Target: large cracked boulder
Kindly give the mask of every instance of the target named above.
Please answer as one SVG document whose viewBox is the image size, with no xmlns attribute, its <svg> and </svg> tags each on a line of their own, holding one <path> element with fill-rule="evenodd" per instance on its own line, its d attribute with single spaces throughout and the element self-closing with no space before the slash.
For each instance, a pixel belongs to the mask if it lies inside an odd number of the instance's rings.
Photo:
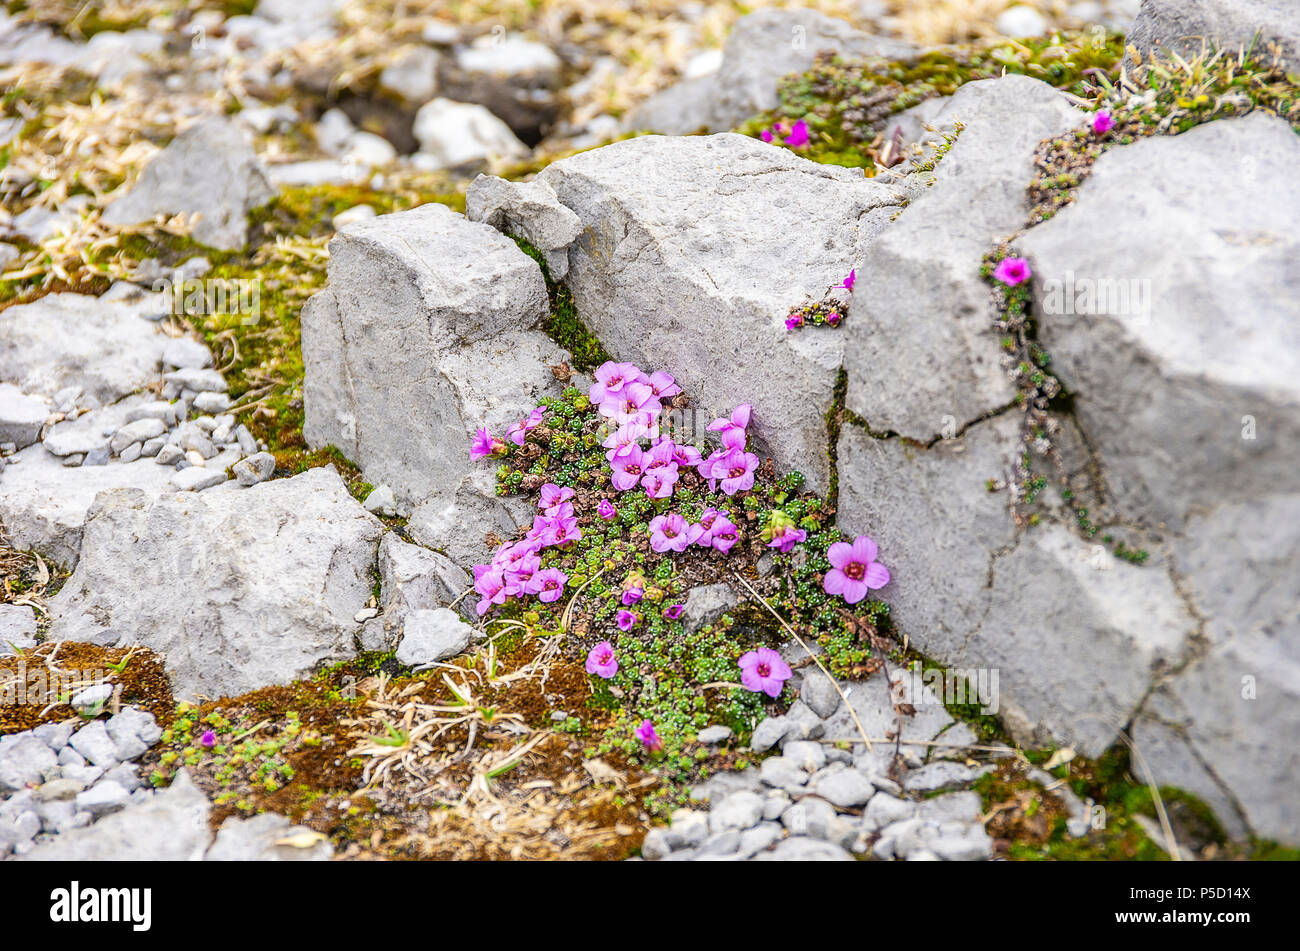
<svg viewBox="0 0 1300 951">
<path fill-rule="evenodd" d="M 1300 63 L 1300 10 L 1292 0 L 1143 0 L 1139 14 L 1125 40 L 1145 56 L 1155 48 L 1166 53 L 1173 52 L 1185 57 L 1197 55 L 1203 49 L 1223 49 L 1235 54 L 1239 49 L 1250 49 L 1256 58 L 1267 61 L 1270 45 L 1278 47 L 1285 62 L 1293 68 Z"/>
<path fill-rule="evenodd" d="M 686 80 L 648 100 L 627 120 L 626 128 L 672 134 L 688 134 L 699 130 L 728 131 L 753 116 L 778 106 L 778 86 L 781 78 L 810 69 L 820 50 L 832 50 L 851 59 L 878 56 L 896 60 L 915 52 L 910 45 L 859 31 L 845 21 L 810 10 L 763 9 L 739 19 L 724 44 L 722 65 L 714 75 Z"/>
<path fill-rule="evenodd" d="M 198 217 L 191 234 L 197 242 L 222 250 L 241 250 L 247 243 L 248 213 L 275 196 L 262 164 L 239 126 L 224 117 L 204 120 L 184 131 L 149 163 L 131 189 L 111 203 L 102 215 L 105 223 L 118 226 L 144 223 L 159 215 L 169 216 L 180 214 Z"/>
<path fill-rule="evenodd" d="M 1153 137 L 1103 154 L 1073 204 L 1025 235 L 1018 245 L 1032 263 L 1041 341 L 1052 356 L 1052 370 L 1074 397 L 1079 422 L 1102 457 L 1112 505 L 1124 519 L 1177 530 L 1194 511 L 1279 490 L 1300 491 L 1300 341 L 1299 194 L 1287 185 L 1300 165 L 1300 139 L 1283 120 L 1256 113 L 1244 118 L 1211 122 L 1178 136 Z M 1106 241 L 1079 241 L 1080 235 L 1106 234 Z"/>
<path fill-rule="evenodd" d="M 1300 773 L 1300 761 L 1283 738 L 1300 720 L 1300 605 L 1295 597 L 1294 562 L 1300 548 L 1296 378 L 1300 380 L 1294 195 L 1284 186 L 1300 159 L 1300 140 L 1284 121 L 1257 114 L 1113 149 L 1100 157 L 1069 207 L 1016 237 L 1016 247 L 1031 260 L 1037 333 L 1072 401 L 1056 445 L 1076 486 L 1091 496 L 1091 517 L 1122 537 L 1143 537 L 1152 555 L 1141 567 L 1122 561 L 1074 527 L 1074 513 L 1047 488 L 1039 526 L 1014 519 L 1005 486 L 1021 453 L 1039 449 L 1022 441 L 1020 410 L 967 398 L 948 439 L 933 436 L 942 414 L 925 387 L 894 391 L 864 416 L 871 429 L 847 419 L 838 445 L 839 523 L 846 532 L 872 534 L 894 578 L 884 592 L 893 617 L 919 649 L 950 667 L 999 670 L 1003 723 L 1024 743 L 1061 742 L 1095 756 L 1128 727 L 1157 782 L 1185 788 L 1210 802 L 1229 832 L 1296 842 L 1300 827 L 1289 790 Z M 883 389 L 879 348 L 858 377 L 851 362 L 862 353 L 851 342 L 848 405 Z M 876 243 L 894 242 L 931 198 L 925 197 Z M 931 329 L 941 360 L 961 349 Z M 974 277 L 985 242 L 971 242 L 967 275 Z M 862 269 L 873 282 L 881 274 L 869 252 Z M 850 320 L 854 341 L 863 329 L 891 329 Z M 946 321 L 950 305 L 935 299 L 932 310 Z M 960 224 L 945 241 L 963 241 Z"/>
<path fill-rule="evenodd" d="M 527 506 L 496 498 L 490 466 L 470 464 L 468 451 L 475 428 L 485 425 L 499 438 L 510 424 L 528 415 L 543 395 L 556 395 L 563 389 L 549 369 L 569 359 L 538 327 L 549 311 L 547 292 L 540 268 L 510 238 L 439 205 L 432 204 L 350 226 L 330 243 L 329 284 L 303 308 L 305 435 L 311 446 L 333 444 L 362 466 L 369 481 L 390 486 L 413 535 L 424 544 L 447 551 L 463 565 L 489 550 L 483 532 L 509 534 L 532 518 Z"/>
<path fill-rule="evenodd" d="M 123 490 L 100 494 L 87 520 L 77 569 L 51 604 L 49 639 L 112 644 L 139 644 L 164 654 L 175 694 L 182 697 L 232 695 L 301 678 L 320 663 L 353 656 L 357 614 L 369 600 L 381 524 L 350 496 L 338 474 L 330 467 L 244 489 L 175 494 L 156 499 L 139 490 Z"/>
<path fill-rule="evenodd" d="M 961 427 L 1009 404 L 1015 395 L 1014 382 L 1003 366 L 989 288 L 978 272 L 983 255 L 1022 227 L 1029 212 L 1024 190 L 1033 173 L 1033 154 L 1039 142 L 1081 123 L 1082 117 L 1051 85 L 1022 75 L 970 83 L 960 88 L 934 119 L 938 124 L 962 123 L 958 138 L 936 167 L 932 185 L 865 249 L 859 260 L 857 285 L 846 326 L 847 406 L 875 429 L 925 441 Z"/>
<path fill-rule="evenodd" d="M 616 358 L 673 374 L 695 403 L 694 432 L 687 420 L 688 438 L 702 438 L 708 421 L 744 402 L 754 405 L 753 431 L 780 468 L 802 470 L 814 491 L 825 491 L 829 483 L 825 423 L 842 360 L 842 336 L 826 327 L 788 333 L 783 321 L 793 307 L 822 297 L 848 275 L 866 242 L 885 226 L 904 198 L 894 187 L 864 179 L 858 171 L 814 164 L 788 151 L 728 132 L 708 137 L 641 137 L 583 153 L 548 166 L 537 178 L 581 221 L 582 233 L 568 251 L 569 271 L 565 281 L 582 320 Z"/>
</svg>

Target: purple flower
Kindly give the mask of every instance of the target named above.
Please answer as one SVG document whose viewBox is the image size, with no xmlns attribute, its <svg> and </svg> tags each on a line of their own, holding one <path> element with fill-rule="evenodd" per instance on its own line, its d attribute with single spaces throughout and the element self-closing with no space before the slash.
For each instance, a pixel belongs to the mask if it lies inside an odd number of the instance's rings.
<svg viewBox="0 0 1300 951">
<path fill-rule="evenodd" d="M 793 330 L 802 326 L 804 322 L 802 314 L 796 312 L 790 314 L 785 321 L 786 330 Z"/>
<path fill-rule="evenodd" d="M 747 429 L 751 415 L 751 405 L 743 404 L 734 408 L 728 419 L 721 418 L 716 419 L 708 425 L 707 430 L 720 432 L 723 445 L 729 449 L 736 448 L 743 449 L 746 441 Z"/>
<path fill-rule="evenodd" d="M 210 749 L 216 745 L 216 738 L 215 733 L 211 730 L 207 730 L 200 736 L 200 743 L 205 749 Z"/>
<path fill-rule="evenodd" d="M 714 527 L 718 522 L 720 516 L 723 523 L 727 522 L 727 511 L 721 511 L 711 508 L 704 510 L 699 523 L 695 527 L 699 529 L 694 543 L 704 547 L 712 547 Z"/>
<path fill-rule="evenodd" d="M 805 541 L 807 532 L 788 524 L 783 526 L 774 533 L 768 547 L 778 548 L 784 554 L 789 552 L 795 544 Z"/>
<path fill-rule="evenodd" d="M 596 380 L 589 390 L 589 399 L 592 404 L 599 406 L 618 399 L 627 384 L 643 379 L 645 374 L 632 363 L 616 363 L 612 361 L 606 361 L 593 374 Z"/>
<path fill-rule="evenodd" d="M 649 376 L 647 382 L 656 398 L 661 400 L 680 394 L 682 389 L 675 382 L 675 378 L 666 372 L 657 371 Z"/>
<path fill-rule="evenodd" d="M 831 312 L 826 316 L 825 321 L 828 325 L 833 327 L 838 326 L 842 319 L 841 315 L 837 312 Z"/>
<path fill-rule="evenodd" d="M 773 698 L 778 697 L 782 691 L 784 682 L 791 677 L 792 671 L 777 651 L 765 647 L 761 647 L 742 656 L 738 662 L 742 672 L 741 681 L 744 687 L 753 692 L 762 692 Z"/>
<path fill-rule="evenodd" d="M 619 666 L 613 646 L 607 641 L 602 641 L 591 649 L 587 657 L 585 667 L 587 672 L 605 679 L 610 679 L 617 673 Z"/>
<path fill-rule="evenodd" d="M 721 489 L 727 496 L 734 496 L 737 492 L 752 488 L 754 481 L 754 471 L 759 465 L 759 458 L 752 453 L 743 452 L 737 448 L 733 448 L 715 461 L 710 472 L 711 478 L 721 479 Z"/>
<path fill-rule="evenodd" d="M 518 423 L 512 425 L 507 431 L 507 438 L 517 445 L 522 446 L 526 438 L 526 434 L 540 425 L 544 417 L 546 410 L 546 406 L 537 406 L 527 418 Z"/>
<path fill-rule="evenodd" d="M 631 611 L 624 609 L 619 611 L 616 617 L 616 623 L 620 630 L 629 631 L 638 623 L 640 619 L 638 615 Z"/>
<path fill-rule="evenodd" d="M 1097 112 L 1094 116 L 1092 122 L 1092 131 L 1097 135 L 1103 135 L 1111 129 L 1116 123 L 1111 113 L 1104 109 Z"/>
<path fill-rule="evenodd" d="M 856 280 L 856 271 L 854 267 L 850 272 L 847 278 L 843 281 L 842 286 L 852 294 Z"/>
<path fill-rule="evenodd" d="M 487 613 L 493 604 L 504 604 L 507 598 L 505 576 L 499 568 L 490 568 L 486 566 L 475 566 L 475 589 L 482 597 L 476 607 L 477 613 L 480 617 Z M 480 569 L 484 569 L 480 574 Z"/>
<path fill-rule="evenodd" d="M 542 603 L 550 603 L 557 600 L 562 596 L 564 586 L 568 579 L 566 574 L 557 568 L 549 568 L 534 572 L 524 587 L 525 593 L 537 595 Z"/>
<path fill-rule="evenodd" d="M 801 119 L 792 124 L 790 135 L 785 138 L 785 144 L 792 148 L 801 148 L 805 146 L 809 143 L 809 137 L 808 128 L 804 120 Z"/>
<path fill-rule="evenodd" d="M 626 606 L 634 605 L 642 599 L 644 595 L 644 588 L 637 585 L 633 585 L 624 589 L 621 599 L 621 603 Z"/>
<path fill-rule="evenodd" d="M 550 514 L 556 514 L 551 511 L 562 503 L 574 497 L 576 491 L 569 487 L 561 487 L 552 483 L 547 483 L 540 489 L 539 508 Z"/>
<path fill-rule="evenodd" d="M 763 129 L 760 133 L 760 137 L 765 142 L 770 144 L 773 140 L 773 132 L 769 129 Z"/>
<path fill-rule="evenodd" d="M 683 613 L 684 605 L 680 604 L 675 604 L 663 610 L 663 616 L 669 620 L 679 620 Z"/>
<path fill-rule="evenodd" d="M 629 446 L 638 444 L 639 440 L 648 434 L 650 427 L 642 420 L 635 420 L 620 426 L 603 441 L 602 445 L 611 451 L 606 453 L 606 458 L 611 462 Z"/>
<path fill-rule="evenodd" d="M 639 446 L 632 444 L 619 451 L 618 455 L 611 461 L 612 474 L 611 481 L 615 489 L 621 492 L 631 489 L 639 483 L 644 472 L 644 453 Z"/>
<path fill-rule="evenodd" d="M 651 548 L 655 551 L 663 554 L 668 551 L 683 552 L 699 535 L 699 526 L 690 525 L 678 512 L 665 515 L 658 515 L 649 523 Z"/>
<path fill-rule="evenodd" d="M 701 454 L 696 447 L 689 445 L 674 445 L 672 455 L 673 460 L 679 468 L 693 467 L 697 467 L 702 460 Z"/>
<path fill-rule="evenodd" d="M 1009 286 L 1015 286 L 1029 279 L 1031 275 L 1031 270 L 1026 259 L 1016 257 L 1014 258 L 1006 258 L 999 262 L 993 273 L 996 279 Z"/>
<path fill-rule="evenodd" d="M 674 459 L 674 445 L 671 440 L 664 439 L 643 456 L 644 475 L 640 484 L 646 488 L 648 497 L 657 499 L 671 497 L 674 486 L 678 479 L 678 467 Z"/>
<path fill-rule="evenodd" d="M 597 510 L 599 516 L 602 520 L 609 521 L 617 517 L 617 511 L 614 505 L 607 499 L 602 499 Z"/>
<path fill-rule="evenodd" d="M 730 519 L 720 515 L 714 522 L 712 533 L 712 547 L 726 555 L 738 540 L 738 528 Z"/>
<path fill-rule="evenodd" d="M 866 596 L 869 590 L 881 588 L 890 581 L 890 572 L 875 560 L 878 550 L 875 542 L 865 535 L 857 537 L 853 543 L 837 542 L 830 546 L 827 554 L 832 567 L 824 576 L 823 587 L 827 594 L 842 595 L 847 603 L 856 604 Z"/>
<path fill-rule="evenodd" d="M 476 430 L 471 446 L 470 455 L 472 461 L 492 455 L 505 446 L 501 441 L 492 436 L 486 427 L 481 427 Z"/>
<path fill-rule="evenodd" d="M 656 732 L 652 721 L 646 719 L 636 728 L 635 735 L 650 752 L 657 752 L 662 751 L 664 745 L 662 740 Z"/>
</svg>

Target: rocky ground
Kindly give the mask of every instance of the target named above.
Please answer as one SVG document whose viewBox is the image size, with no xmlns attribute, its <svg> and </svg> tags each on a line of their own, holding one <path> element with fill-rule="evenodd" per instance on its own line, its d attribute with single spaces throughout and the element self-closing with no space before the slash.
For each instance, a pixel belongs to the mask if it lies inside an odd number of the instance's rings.
<svg viewBox="0 0 1300 951">
<path fill-rule="evenodd" d="M 1300 621 L 1293 584 L 1300 525 L 1295 169 L 1300 161 L 1300 19 L 1280 1 L 1018 3 L 990 0 L 725 4 L 272 2 L 120 3 L 14 2 L 0 20 L 0 655 L 0 858 L 825 860 L 1194 859 L 1293 857 L 1300 838 L 1288 728 L 1300 725 Z"/>
</svg>

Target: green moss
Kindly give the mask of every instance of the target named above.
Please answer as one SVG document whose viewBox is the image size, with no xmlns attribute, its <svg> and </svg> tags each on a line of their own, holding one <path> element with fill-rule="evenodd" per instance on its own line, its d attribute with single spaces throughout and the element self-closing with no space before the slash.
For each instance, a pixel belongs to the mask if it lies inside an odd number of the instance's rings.
<svg viewBox="0 0 1300 951">
<path fill-rule="evenodd" d="M 883 144 L 874 144 L 890 117 L 929 98 L 950 95 L 966 83 L 1010 73 L 1029 75 L 1084 97 L 1093 93 L 1088 71 L 1113 72 L 1123 55 L 1123 40 L 1117 33 L 1101 38 L 1092 33 L 1065 33 L 1024 41 L 1006 40 L 940 49 L 909 60 L 891 62 L 878 58 L 855 60 L 831 54 L 820 55 L 811 71 L 786 78 L 779 87 L 780 106 L 743 124 L 736 130 L 755 137 L 777 124 L 803 120 L 809 128 L 811 142 L 798 153 L 816 162 L 862 168 L 872 175 Z"/>
<path fill-rule="evenodd" d="M 518 246 L 538 263 L 546 282 L 550 304 L 550 313 L 542 329 L 562 348 L 573 356 L 573 368 L 581 372 L 588 372 L 611 358 L 598 339 L 582 322 L 568 288 L 553 281 L 543 255 L 525 239 L 514 237 Z"/>
</svg>

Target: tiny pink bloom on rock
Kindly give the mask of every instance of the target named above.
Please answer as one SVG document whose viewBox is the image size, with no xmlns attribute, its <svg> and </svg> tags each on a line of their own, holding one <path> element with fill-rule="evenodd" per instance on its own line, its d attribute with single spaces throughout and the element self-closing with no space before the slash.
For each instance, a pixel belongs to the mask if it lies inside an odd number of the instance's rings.
<svg viewBox="0 0 1300 951">
<path fill-rule="evenodd" d="M 1027 259 L 1015 257 L 1016 258 L 1006 258 L 999 262 L 993 273 L 996 279 L 1009 286 L 1015 286 L 1029 279 L 1031 272 Z"/>
<path fill-rule="evenodd" d="M 471 459 L 475 460 L 492 455 L 500 444 L 490 433 L 486 427 L 481 427 L 476 430 L 471 446 L 470 455 Z"/>
<path fill-rule="evenodd" d="M 1095 134 L 1099 135 L 1103 135 L 1115 126 L 1115 121 L 1111 113 L 1104 109 L 1097 112 L 1094 116 L 1092 122 L 1092 129 Z"/>
<path fill-rule="evenodd" d="M 810 141 L 808 129 L 805 121 L 801 119 L 797 121 L 792 125 L 790 133 L 785 140 L 785 144 L 793 148 L 801 148 L 807 145 Z"/>
<path fill-rule="evenodd" d="M 792 313 L 786 318 L 785 323 L 787 330 L 793 330 L 802 326 L 804 322 L 802 315 L 798 313 Z"/>
<path fill-rule="evenodd" d="M 624 631 L 628 631 L 635 627 L 640 619 L 638 615 L 631 611 L 625 609 L 619 611 L 616 618 L 616 623 L 619 628 Z"/>
<path fill-rule="evenodd" d="M 635 734 L 649 752 L 657 752 L 662 751 L 664 745 L 662 740 L 656 732 L 652 721 L 646 719 L 636 729 Z"/>
<path fill-rule="evenodd" d="M 614 505 L 607 499 L 602 499 L 597 510 L 599 516 L 602 520 L 609 521 L 613 519 L 617 516 L 617 511 Z"/>
<path fill-rule="evenodd" d="M 838 326 L 842 319 L 841 315 L 837 312 L 830 312 L 826 318 L 826 322 L 828 325 L 833 327 Z"/>
<path fill-rule="evenodd" d="M 211 730 L 206 730 L 200 738 L 200 744 L 205 748 L 210 749 L 216 745 L 216 738 L 215 733 Z"/>
<path fill-rule="evenodd" d="M 837 542 L 829 547 L 827 554 L 832 567 L 825 575 L 823 585 L 827 594 L 842 595 L 847 603 L 855 604 L 865 598 L 869 590 L 881 588 L 890 581 L 890 573 L 884 566 L 875 561 L 878 551 L 876 543 L 866 535 L 857 537 L 853 543 Z"/>
<path fill-rule="evenodd" d="M 619 666 L 614 649 L 609 641 L 602 641 L 591 649 L 587 657 L 585 667 L 587 672 L 605 679 L 610 679 L 617 673 Z"/>
<path fill-rule="evenodd" d="M 771 129 L 763 129 L 760 134 L 760 136 L 764 142 L 769 143 L 773 142 L 773 135 Z"/>
<path fill-rule="evenodd" d="M 769 648 L 763 647 L 745 654 L 738 660 L 742 672 L 741 681 L 744 687 L 753 692 L 762 692 L 773 698 L 778 697 L 783 689 L 784 682 L 791 677 L 792 671 L 778 652 Z"/>
<path fill-rule="evenodd" d="M 850 292 L 854 291 L 854 287 L 856 280 L 856 270 L 854 268 L 843 282 L 842 286 Z"/>
</svg>

